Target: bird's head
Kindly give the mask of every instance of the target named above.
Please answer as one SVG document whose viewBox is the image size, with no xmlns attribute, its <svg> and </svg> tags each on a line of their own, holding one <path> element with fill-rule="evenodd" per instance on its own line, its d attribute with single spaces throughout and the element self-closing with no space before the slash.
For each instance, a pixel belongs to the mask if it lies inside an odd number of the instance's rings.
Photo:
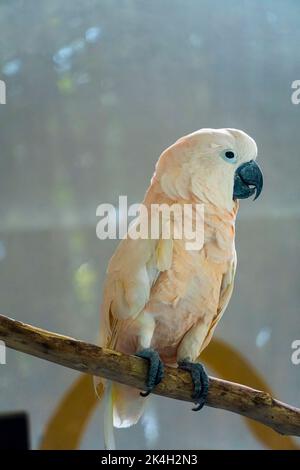
<svg viewBox="0 0 300 470">
<path fill-rule="evenodd" d="M 223 129 L 202 129 L 181 138 L 165 151 L 161 156 L 157 165 L 156 174 L 164 191 L 173 199 L 180 197 L 189 198 L 192 194 L 204 202 L 209 202 L 217 206 L 231 210 L 236 200 L 254 196 L 255 200 L 259 195 L 263 186 L 263 177 L 260 169 L 256 162 L 257 148 L 255 141 L 243 131 L 229 128 Z"/>
</svg>

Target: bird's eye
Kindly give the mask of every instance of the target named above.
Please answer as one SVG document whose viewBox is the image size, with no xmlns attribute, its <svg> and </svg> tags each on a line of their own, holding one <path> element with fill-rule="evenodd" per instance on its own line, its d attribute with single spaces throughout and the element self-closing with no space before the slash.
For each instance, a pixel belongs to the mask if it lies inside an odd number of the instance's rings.
<svg viewBox="0 0 300 470">
<path fill-rule="evenodd" d="M 226 151 L 225 153 L 225 157 L 229 159 L 233 159 L 235 157 L 234 152 L 230 151 Z"/>
<path fill-rule="evenodd" d="M 230 163 L 235 163 L 237 161 L 237 157 L 235 153 L 231 150 L 227 149 L 228 150 L 223 150 L 221 154 L 222 158 L 226 161 Z"/>
</svg>

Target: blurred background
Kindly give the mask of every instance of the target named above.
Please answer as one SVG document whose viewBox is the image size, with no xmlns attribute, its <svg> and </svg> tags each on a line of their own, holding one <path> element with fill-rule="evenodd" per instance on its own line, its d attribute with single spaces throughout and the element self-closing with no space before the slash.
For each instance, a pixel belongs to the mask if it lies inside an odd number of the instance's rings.
<svg viewBox="0 0 300 470">
<path fill-rule="evenodd" d="M 296 0 L 96 0 L 3 0 L 0 5 L 0 76 L 7 86 L 6 104 L 0 106 L 0 313 L 38 326 L 92 342 L 97 340 L 99 309 L 106 266 L 118 241 L 99 241 L 96 236 L 96 207 L 103 202 L 117 204 L 119 195 L 128 195 L 130 203 L 141 201 L 160 152 L 179 137 L 201 127 L 235 127 L 243 129 L 256 139 L 259 151 L 259 162 L 265 174 L 265 189 L 257 202 L 241 202 L 237 231 L 238 271 L 232 301 L 215 334 L 236 351 L 236 357 L 244 357 L 254 373 L 261 377 L 277 397 L 299 407 L 300 367 L 291 363 L 291 343 L 300 337 L 299 307 L 300 241 L 299 183 L 300 167 L 300 107 L 291 103 L 292 81 L 300 79 L 299 30 L 300 3 Z M 116 433 L 118 448 L 217 449 L 257 449 L 270 447 L 264 438 L 268 431 L 253 432 L 241 417 L 223 411 L 206 408 L 199 414 L 190 412 L 191 404 L 154 397 L 144 421 L 133 428 Z M 49 421 L 62 399 L 79 375 L 75 372 L 8 349 L 6 365 L 0 365 L 0 412 L 26 410 L 30 417 L 32 448 L 40 446 Z M 102 411 L 96 410 L 80 438 L 80 449 L 102 448 Z M 242 375 L 229 360 L 230 379 L 240 381 Z M 86 401 L 83 393 L 73 407 L 85 411 Z M 243 382 L 252 385 L 250 372 L 245 368 Z M 61 417 L 60 427 L 67 436 L 69 424 Z"/>
</svg>

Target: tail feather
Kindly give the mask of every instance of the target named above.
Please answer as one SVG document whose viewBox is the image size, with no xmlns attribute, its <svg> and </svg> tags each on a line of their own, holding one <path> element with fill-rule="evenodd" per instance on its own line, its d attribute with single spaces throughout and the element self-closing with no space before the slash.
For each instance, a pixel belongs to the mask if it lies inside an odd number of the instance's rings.
<svg viewBox="0 0 300 470">
<path fill-rule="evenodd" d="M 147 399 L 140 396 L 140 391 L 128 386 L 95 377 L 94 380 L 96 394 L 101 401 L 104 397 L 104 439 L 105 449 L 110 450 L 115 450 L 116 447 L 115 442 L 113 428 L 124 428 L 129 427 L 137 423 L 142 415 L 147 401 Z"/>
<path fill-rule="evenodd" d="M 94 377 L 94 384 L 95 392 L 101 403 L 103 398 L 104 404 L 104 420 L 103 425 L 104 441 L 104 445 L 106 450 L 115 450 L 115 442 L 113 430 L 113 392 L 112 388 L 113 386 L 112 382 L 98 377 Z"/>
<path fill-rule="evenodd" d="M 106 450 L 115 450 L 116 448 L 113 429 L 113 385 L 111 381 L 108 381 L 104 399 L 104 441 Z"/>
<path fill-rule="evenodd" d="M 125 385 L 114 383 L 113 386 L 113 423 L 115 427 L 120 428 L 124 428 L 129 427 L 137 423 L 142 415 L 147 401 L 145 398 L 140 396 L 140 391 L 131 387 Z"/>
</svg>

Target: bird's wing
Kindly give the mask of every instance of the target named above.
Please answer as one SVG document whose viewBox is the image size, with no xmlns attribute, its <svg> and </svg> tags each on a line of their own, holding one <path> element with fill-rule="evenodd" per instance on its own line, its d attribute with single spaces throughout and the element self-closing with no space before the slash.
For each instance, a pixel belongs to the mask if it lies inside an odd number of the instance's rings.
<svg viewBox="0 0 300 470">
<path fill-rule="evenodd" d="M 223 314 L 226 309 L 231 297 L 233 290 L 237 261 L 236 252 L 234 254 L 232 261 L 228 270 L 223 276 L 220 291 L 219 303 L 218 307 L 217 312 L 210 326 L 209 330 L 203 343 L 201 349 L 200 354 L 209 343 L 213 335 L 215 329 Z"/>
<path fill-rule="evenodd" d="M 136 239 L 129 238 L 122 240 L 110 261 L 108 268 L 104 291 L 101 320 L 101 345 L 114 349 L 117 338 L 120 325 L 123 321 L 130 319 L 135 319 L 144 308 L 149 299 L 151 289 L 158 277 L 160 273 L 170 268 L 172 262 L 173 246 L 173 239 Z"/>
</svg>

